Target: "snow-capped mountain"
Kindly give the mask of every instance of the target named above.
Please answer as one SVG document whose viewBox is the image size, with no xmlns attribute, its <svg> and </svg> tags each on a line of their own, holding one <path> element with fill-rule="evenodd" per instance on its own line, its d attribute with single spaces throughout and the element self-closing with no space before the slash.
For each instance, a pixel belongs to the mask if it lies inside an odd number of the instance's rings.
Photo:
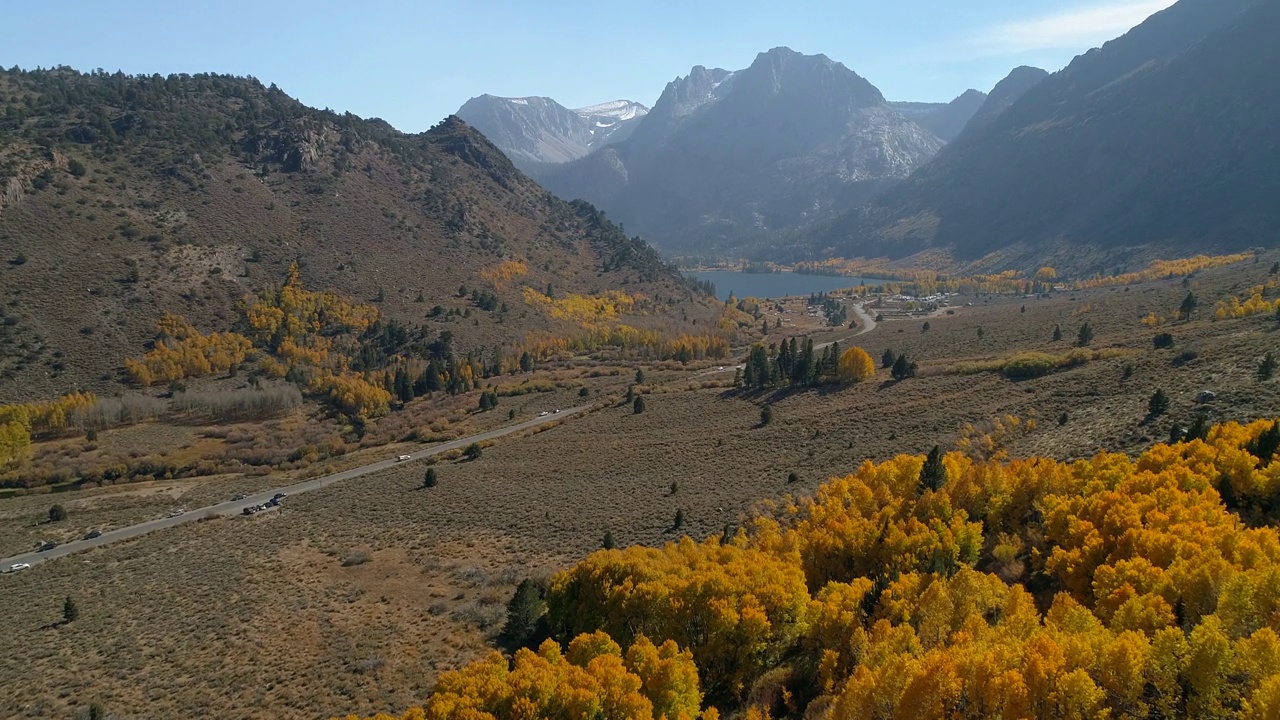
<svg viewBox="0 0 1280 720">
<path fill-rule="evenodd" d="M 644 105 L 628 100 L 617 100 L 574 110 L 569 109 L 547 97 L 506 98 L 483 94 L 468 101 L 458 112 L 458 116 L 481 132 L 503 151 L 517 166 L 527 170 L 535 165 L 567 162 L 583 156 L 597 148 L 625 140 L 648 111 Z"/>
<path fill-rule="evenodd" d="M 637 102 L 626 100 L 617 100 L 573 110 L 573 112 L 585 120 L 590 126 L 592 137 L 589 150 L 620 142 L 629 137 L 641 119 L 650 112 L 648 108 Z"/>
</svg>

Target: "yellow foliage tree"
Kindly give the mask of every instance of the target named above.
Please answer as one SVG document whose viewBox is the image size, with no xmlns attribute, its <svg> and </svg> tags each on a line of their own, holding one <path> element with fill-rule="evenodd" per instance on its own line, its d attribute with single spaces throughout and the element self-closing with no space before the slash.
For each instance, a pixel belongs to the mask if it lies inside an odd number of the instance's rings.
<svg viewBox="0 0 1280 720">
<path fill-rule="evenodd" d="M 158 332 L 154 347 L 139 360 L 126 359 L 124 363 L 127 376 L 134 385 L 144 386 L 184 379 L 204 377 L 215 373 L 226 372 L 244 362 L 252 346 L 248 338 L 236 333 L 212 333 L 204 336 L 181 316 L 166 313 L 157 324 Z"/>
<path fill-rule="evenodd" d="M 553 641 L 545 641 L 536 653 L 527 649 L 518 650 L 511 664 L 497 652 L 460 670 L 444 673 L 424 707 L 412 709 L 404 715 L 404 720 L 496 720 L 510 718 L 607 718 L 687 720 L 717 720 L 718 714 L 713 710 L 702 712 L 697 670 L 688 651 L 682 652 L 670 641 L 659 647 L 640 637 L 625 654 L 605 633 L 592 633 L 573 639 L 566 653 Z"/>
<path fill-rule="evenodd" d="M 1280 709 L 1280 536 L 1271 525 L 1250 526 L 1223 504 L 1226 488 L 1235 506 L 1267 508 L 1280 487 L 1274 422 L 1217 425 L 1205 439 L 1155 447 L 1134 458 L 1107 452 L 1074 463 L 952 452 L 944 456 L 946 482 L 922 489 L 923 457 L 900 456 L 827 482 L 812 499 L 793 501 L 753 520 L 728 542 L 680 540 L 665 547 L 599 551 L 554 578 L 547 600 L 551 626 L 560 639 L 578 636 L 563 659 L 554 643 L 518 656 L 513 670 L 499 656 L 445 683 L 428 704 L 444 717 L 568 717 L 591 711 L 602 717 L 690 716 L 695 712 L 693 660 L 709 697 L 735 704 L 748 718 L 769 716 L 768 688 L 786 676 L 794 683 L 780 692 L 782 702 L 818 696 L 814 705 L 787 709 L 790 715 L 827 718 L 1105 718 L 1134 717 L 1275 718 Z M 579 704 L 545 704 L 568 693 Z M 679 643 L 654 648 L 644 636 Z M 634 643 L 625 658 L 613 642 Z"/>
<path fill-rule="evenodd" d="M 0 469 L 6 468 L 19 463 L 26 458 L 31 441 L 29 430 L 24 424 L 14 421 L 0 423 Z"/>
<path fill-rule="evenodd" d="M 845 382 L 856 383 L 873 378 L 875 374 L 875 362 L 867 352 L 857 347 L 852 347 L 842 353 L 839 358 L 838 366 L 840 379 Z"/>
</svg>

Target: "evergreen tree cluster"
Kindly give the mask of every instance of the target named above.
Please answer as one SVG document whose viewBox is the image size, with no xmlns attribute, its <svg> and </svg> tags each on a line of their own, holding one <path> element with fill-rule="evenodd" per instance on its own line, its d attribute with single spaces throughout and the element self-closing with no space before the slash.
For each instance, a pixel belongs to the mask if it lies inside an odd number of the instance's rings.
<svg viewBox="0 0 1280 720">
<path fill-rule="evenodd" d="M 806 339 L 802 342 L 792 339 L 765 347 L 761 343 L 753 347 L 746 361 L 742 379 L 744 387 L 758 389 L 789 387 L 794 388 L 812 387 L 825 383 L 837 381 L 840 350 L 838 343 L 832 343 L 820 352 L 815 351 L 812 339 Z"/>
<path fill-rule="evenodd" d="M 812 307 L 821 307 L 829 325 L 833 327 L 841 327 L 848 323 L 848 310 L 845 304 L 828 296 L 825 292 L 811 294 L 808 305 Z"/>
</svg>

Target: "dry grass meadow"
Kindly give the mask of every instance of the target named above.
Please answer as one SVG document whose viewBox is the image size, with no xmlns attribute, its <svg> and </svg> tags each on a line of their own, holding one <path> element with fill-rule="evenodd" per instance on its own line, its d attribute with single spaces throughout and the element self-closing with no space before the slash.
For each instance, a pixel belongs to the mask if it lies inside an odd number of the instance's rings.
<svg viewBox="0 0 1280 720">
<path fill-rule="evenodd" d="M 850 471 L 864 460 L 955 444 L 970 423 L 978 436 L 1005 414 L 1037 422 L 1003 439 L 1008 453 L 1073 458 L 1106 449 L 1134 451 L 1167 438 L 1172 423 L 1189 424 L 1198 412 L 1214 421 L 1272 416 L 1280 409 L 1277 381 L 1256 380 L 1257 361 L 1278 343 L 1274 316 L 1212 321 L 1213 302 L 1267 280 L 1271 257 L 1199 274 L 1184 288 L 1182 278 L 1038 298 L 962 297 L 953 315 L 889 320 L 856 341 L 878 360 L 884 350 L 906 351 L 920 363 L 920 376 L 895 384 L 881 368 L 876 380 L 840 390 L 755 394 L 732 390 L 731 375 L 705 375 L 674 369 L 648 369 L 647 410 L 639 415 L 620 403 L 544 431 L 498 441 L 475 462 L 440 461 L 438 487 L 419 489 L 426 463 L 417 462 L 290 499 L 279 513 L 195 523 L 0 578 L 0 603 L 13 609 L 0 645 L 0 717 L 74 717 L 98 701 L 116 718 L 166 718 L 187 715 L 300 718 L 400 710 L 423 699 L 438 673 L 484 654 L 501 625 L 512 588 L 526 575 L 553 571 L 596 549 L 607 531 L 621 544 L 660 544 L 685 533 L 703 538 L 786 496 L 808 493 L 828 477 Z M 280 475 L 208 477 L 95 490 L 56 498 L 68 506 L 75 531 L 155 516 L 174 506 L 192 507 L 244 490 L 281 484 Z M 1097 331 L 1090 347 L 1106 357 L 1034 380 L 1013 382 L 992 371 L 966 375 L 961 368 L 1029 351 L 1066 354 L 1084 321 Z M 580 404 L 580 386 L 594 399 L 621 396 L 633 370 L 616 375 L 586 376 L 549 394 L 507 399 L 482 422 L 505 425 L 508 407 L 525 413 Z M 0 500 L 0 546 L 21 549 L 48 528 L 36 525 L 50 503 L 49 495 Z M 1171 315 L 1190 289 L 1201 304 L 1191 321 L 1152 328 L 1140 322 L 1150 312 Z M 1147 422 L 1147 399 L 1159 387 L 1173 399 L 1168 414 Z M 69 594 L 79 603 L 80 619 L 60 625 L 62 602 Z M 1174 348 L 1156 351 L 1151 339 L 1159 331 L 1174 335 Z M 395 452 L 391 446 L 347 455 L 345 463 Z M 760 404 L 772 402 L 776 421 L 760 427 Z M 1212 403 L 1195 403 L 1202 389 L 1218 394 Z M 671 525 L 678 508 L 686 521 L 677 532 Z"/>
</svg>

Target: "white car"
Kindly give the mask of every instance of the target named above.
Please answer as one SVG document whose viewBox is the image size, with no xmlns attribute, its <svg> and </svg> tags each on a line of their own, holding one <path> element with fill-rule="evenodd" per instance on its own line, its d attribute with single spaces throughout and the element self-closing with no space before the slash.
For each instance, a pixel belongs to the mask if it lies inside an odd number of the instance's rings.
<svg viewBox="0 0 1280 720">
<path fill-rule="evenodd" d="M 553 411 L 557 414 L 561 412 L 561 410 L 557 408 Z"/>
<path fill-rule="evenodd" d="M 411 460 L 411 456 L 409 455 L 399 455 L 397 458 L 397 462 L 406 461 Z"/>
<path fill-rule="evenodd" d="M 182 515 L 186 512 L 185 509 L 179 508 L 172 510 L 169 514 L 169 518 L 177 517 Z"/>
<path fill-rule="evenodd" d="M 547 411 L 543 411 L 539 413 L 539 417 L 544 417 L 549 415 L 550 413 Z"/>
<path fill-rule="evenodd" d="M 17 563 L 12 565 L 8 568 L 6 572 L 18 572 L 24 570 L 30 569 L 30 563 Z"/>
</svg>

